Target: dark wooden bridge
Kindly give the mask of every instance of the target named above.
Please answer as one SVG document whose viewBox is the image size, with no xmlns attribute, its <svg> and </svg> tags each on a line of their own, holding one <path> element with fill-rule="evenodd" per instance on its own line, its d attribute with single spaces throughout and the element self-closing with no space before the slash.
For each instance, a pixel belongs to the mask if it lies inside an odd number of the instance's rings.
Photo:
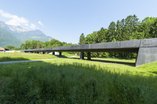
<svg viewBox="0 0 157 104">
<path fill-rule="evenodd" d="M 80 59 L 84 59 L 84 52 L 87 52 L 87 59 L 90 60 L 91 60 L 91 52 L 112 52 L 110 51 L 117 52 L 133 52 L 137 53 L 137 57 L 135 65 L 138 66 L 147 63 L 155 61 L 157 61 L 157 38 L 153 38 L 151 39 L 132 40 L 126 41 L 110 42 L 104 43 L 90 44 L 78 45 L 74 46 L 60 47 L 53 48 L 41 49 L 32 49 L 24 50 L 24 52 L 38 53 L 43 52 L 41 53 L 52 52 L 54 56 L 55 54 L 55 52 L 59 52 L 60 57 L 61 56 L 63 51 L 64 52 L 68 51 L 71 52 L 80 52 Z"/>
</svg>

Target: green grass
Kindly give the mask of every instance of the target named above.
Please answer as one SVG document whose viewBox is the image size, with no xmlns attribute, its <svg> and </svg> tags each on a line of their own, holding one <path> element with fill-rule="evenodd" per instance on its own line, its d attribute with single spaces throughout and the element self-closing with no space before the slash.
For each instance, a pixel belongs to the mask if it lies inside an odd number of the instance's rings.
<svg viewBox="0 0 157 104">
<path fill-rule="evenodd" d="M 157 74 L 157 62 L 153 62 L 145 65 L 143 65 L 137 68 L 140 70 L 145 71 L 150 73 Z"/>
<path fill-rule="evenodd" d="M 144 65 L 139 67 L 135 67 L 121 64 L 111 63 L 104 63 L 82 60 L 71 59 L 61 58 L 54 58 L 53 60 L 49 60 L 41 62 L 31 63 L 25 63 L 5 65 L 0 65 L 0 104 L 156 104 L 157 98 L 157 74 L 153 71 L 156 71 L 157 67 L 157 62 L 152 63 Z"/>
<path fill-rule="evenodd" d="M 112 58 L 92 58 L 92 59 L 96 60 L 100 60 L 104 61 L 102 60 L 107 61 L 120 62 L 124 62 L 135 63 L 135 59 L 124 59 Z"/>
<path fill-rule="evenodd" d="M 29 53 L 17 52 L 10 53 L 0 52 L 0 62 L 4 61 L 8 61 L 21 60 L 28 60 L 43 59 L 49 59 L 54 58 L 56 57 L 50 54 L 33 54 Z"/>
</svg>

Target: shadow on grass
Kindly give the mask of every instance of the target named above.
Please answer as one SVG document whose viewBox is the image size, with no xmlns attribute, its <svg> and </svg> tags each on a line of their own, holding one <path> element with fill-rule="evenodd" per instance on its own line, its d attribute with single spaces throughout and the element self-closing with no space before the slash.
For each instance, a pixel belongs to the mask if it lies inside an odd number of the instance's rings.
<svg viewBox="0 0 157 104">
<path fill-rule="evenodd" d="M 96 62 L 109 63 L 113 63 L 126 65 L 131 66 L 135 66 L 135 62 L 126 62 L 118 60 L 112 60 L 114 61 L 110 60 L 107 60 L 103 59 L 105 60 L 97 59 L 91 59 L 90 61 Z M 64 58 L 75 59 L 79 59 L 81 58 L 73 57 L 66 57 Z M 86 58 L 85 60 L 87 60 Z"/>
<path fill-rule="evenodd" d="M 11 61 L 16 61 L 25 60 L 29 60 L 29 59 L 21 57 L 15 58 L 5 57 L 1 57 L 0 60 L 0 62 Z"/>
<path fill-rule="evenodd" d="M 71 64 L 67 62 L 59 63 L 35 62 L 37 63 L 26 63 L 7 65 L 1 65 L 0 70 L 0 85 L 1 83 L 0 90 L 0 104 L 155 104 L 157 99 L 157 91 L 154 83 L 157 83 L 157 80 L 153 77 L 145 77 L 132 75 L 128 72 L 125 74 L 118 74 L 105 70 L 105 68 L 95 69 L 98 67 L 95 65 L 90 65 L 78 63 L 73 63 Z"/>
<path fill-rule="evenodd" d="M 61 58 L 69 58 L 67 56 L 63 55 L 59 56 L 61 55 L 55 55 L 56 57 Z"/>
<path fill-rule="evenodd" d="M 105 68 L 97 70 L 97 66 L 78 63 L 69 64 L 68 62 L 62 63 L 55 63 L 38 62 L 34 63 L 27 63 L 7 65 L 1 65 L 0 70 L 0 85 L 1 83 L 0 90 L 0 104 L 155 104 L 157 99 L 157 91 L 154 83 L 157 83 L 157 80 L 153 77 L 145 77 L 132 75 L 128 72 L 124 74 L 113 73 L 104 69 Z"/>
<path fill-rule="evenodd" d="M 117 60 L 119 61 L 113 60 L 115 61 L 107 60 L 101 60 L 97 59 L 93 59 L 90 61 L 102 62 L 109 63 L 113 63 L 126 65 L 131 66 L 135 66 L 135 63 L 131 62 L 127 62 L 121 61 Z"/>
</svg>

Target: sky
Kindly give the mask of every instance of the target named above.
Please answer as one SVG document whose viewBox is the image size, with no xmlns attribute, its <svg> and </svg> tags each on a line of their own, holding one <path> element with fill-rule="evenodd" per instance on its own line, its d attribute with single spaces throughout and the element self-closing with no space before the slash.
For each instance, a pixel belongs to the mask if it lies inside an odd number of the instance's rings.
<svg viewBox="0 0 157 104">
<path fill-rule="evenodd" d="M 80 34 L 84 33 L 86 35 L 93 32 L 98 30 L 102 27 L 107 28 L 110 23 L 110 22 L 120 20 L 127 17 L 129 15 L 134 15 L 134 14 L 141 20 L 149 16 L 153 17 L 157 17 L 157 0 L 0 0 L 0 21 L 4 21 L 6 24 L 16 26 L 23 26 L 23 29 L 29 31 L 27 30 L 39 29 L 49 36 L 50 36 L 61 41 L 72 43 L 78 43 Z"/>
</svg>

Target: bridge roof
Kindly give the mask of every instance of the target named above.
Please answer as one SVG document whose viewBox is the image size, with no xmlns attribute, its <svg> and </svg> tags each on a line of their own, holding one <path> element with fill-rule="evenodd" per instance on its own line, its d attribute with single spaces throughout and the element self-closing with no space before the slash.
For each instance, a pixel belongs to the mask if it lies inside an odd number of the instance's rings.
<svg viewBox="0 0 157 104">
<path fill-rule="evenodd" d="M 157 45 L 157 38 L 153 38 L 151 39 L 132 40 L 126 41 L 108 42 L 104 43 L 88 44 L 81 45 L 69 46 L 65 46 L 53 48 L 36 49 L 32 49 L 24 50 L 26 52 L 45 52 L 60 51 L 114 51 L 112 50 L 117 51 L 136 51 L 134 52 L 139 51 L 137 50 L 141 47 L 156 47 Z"/>
</svg>

